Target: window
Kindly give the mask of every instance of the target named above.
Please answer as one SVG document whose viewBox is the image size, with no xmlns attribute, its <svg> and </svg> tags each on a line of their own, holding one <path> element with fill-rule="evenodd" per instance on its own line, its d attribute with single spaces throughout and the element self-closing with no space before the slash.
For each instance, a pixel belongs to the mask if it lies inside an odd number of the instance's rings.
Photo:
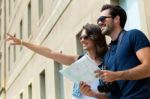
<svg viewBox="0 0 150 99">
<path fill-rule="evenodd" d="M 8 71 L 10 71 L 11 67 L 10 69 L 11 62 L 10 64 L 11 60 L 11 56 L 10 53 L 11 55 L 10 50 L 10 45 L 8 48 Z"/>
<path fill-rule="evenodd" d="M 28 87 L 28 99 L 32 99 L 32 85 L 31 83 Z"/>
<path fill-rule="evenodd" d="M 21 19 L 20 24 L 20 39 L 24 38 L 23 37 L 23 21 Z M 22 46 L 20 46 L 20 50 L 22 50 Z"/>
<path fill-rule="evenodd" d="M 0 89 L 1 87 L 1 82 L 2 80 L 1 75 L 3 72 L 2 73 L 1 62 L 1 58 L 0 60 Z"/>
<path fill-rule="evenodd" d="M 0 52 L 0 88 L 2 91 L 1 87 L 2 88 L 1 83 L 2 81 L 3 72 L 2 68 L 3 70 L 2 65 L 2 52 Z"/>
<path fill-rule="evenodd" d="M 2 26 L 1 21 L 1 17 L 0 15 L 0 41 L 2 39 L 1 36 L 2 31 L 1 33 L 2 29 L 1 31 L 2 28 L 1 27 Z"/>
<path fill-rule="evenodd" d="M 23 93 L 20 93 L 20 99 L 23 99 Z"/>
<path fill-rule="evenodd" d="M 120 7 L 121 5 L 125 10 L 127 14 L 128 17 L 127 20 L 125 27 L 126 30 L 133 29 L 133 28 L 140 29 L 141 29 L 140 23 L 141 25 L 140 17 L 138 0 L 131 0 L 133 1 L 127 0 L 119 0 Z M 133 13 L 134 11 L 134 15 Z"/>
<path fill-rule="evenodd" d="M 76 35 L 76 46 L 77 54 L 81 55 L 81 53 L 82 55 L 84 51 L 82 46 L 80 42 L 79 35 Z"/>
<path fill-rule="evenodd" d="M 41 99 L 46 99 L 46 91 L 45 78 L 45 70 L 41 72 L 40 75 L 40 91 Z"/>
<path fill-rule="evenodd" d="M 38 0 L 39 6 L 39 18 L 42 16 L 43 12 L 43 0 Z"/>
<path fill-rule="evenodd" d="M 1 17 L 2 9 L 0 9 L 0 41 L 2 38 L 1 39 L 2 29 L 2 20 L 1 22 L 2 18 Z"/>
<path fill-rule="evenodd" d="M 16 45 L 14 45 L 13 48 L 13 50 L 14 62 L 16 61 Z M 13 36 L 16 37 L 16 35 Z"/>
<path fill-rule="evenodd" d="M 13 5 L 15 9 L 15 0 L 13 0 Z"/>
<path fill-rule="evenodd" d="M 12 0 L 7 1 L 9 2 L 9 17 L 11 14 L 11 2 Z"/>
<path fill-rule="evenodd" d="M 31 2 L 29 2 L 28 7 L 28 15 L 27 13 L 28 17 L 28 38 L 31 34 Z"/>
<path fill-rule="evenodd" d="M 56 93 L 55 91 L 56 95 L 56 98 L 59 99 L 65 99 L 64 94 L 64 82 L 63 75 L 60 74 L 59 71 L 60 70 L 64 67 L 60 64 L 56 62 L 54 62 L 54 68 L 55 72 L 54 70 L 55 74 L 55 87 L 56 91 L 55 89 Z"/>
</svg>

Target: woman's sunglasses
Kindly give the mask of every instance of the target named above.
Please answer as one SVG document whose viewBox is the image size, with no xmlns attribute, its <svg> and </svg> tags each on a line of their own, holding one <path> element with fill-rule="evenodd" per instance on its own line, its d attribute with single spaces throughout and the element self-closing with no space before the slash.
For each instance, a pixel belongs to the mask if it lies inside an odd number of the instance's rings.
<svg viewBox="0 0 150 99">
<path fill-rule="evenodd" d="M 100 16 L 97 20 L 97 25 L 100 21 L 103 22 L 104 22 L 106 18 L 112 18 L 112 16 Z"/>
<path fill-rule="evenodd" d="M 80 36 L 79 39 L 82 40 L 82 39 L 86 40 L 90 37 L 86 35 L 83 36 Z"/>
</svg>

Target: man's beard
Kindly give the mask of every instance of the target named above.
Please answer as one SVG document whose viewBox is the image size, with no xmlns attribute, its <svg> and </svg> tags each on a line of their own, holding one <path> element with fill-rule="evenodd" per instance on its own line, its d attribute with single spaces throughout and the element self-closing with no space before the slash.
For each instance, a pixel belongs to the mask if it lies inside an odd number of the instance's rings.
<svg viewBox="0 0 150 99">
<path fill-rule="evenodd" d="M 105 35 L 110 35 L 111 33 L 114 29 L 114 25 L 112 24 L 105 26 L 102 31 L 102 34 Z"/>
</svg>

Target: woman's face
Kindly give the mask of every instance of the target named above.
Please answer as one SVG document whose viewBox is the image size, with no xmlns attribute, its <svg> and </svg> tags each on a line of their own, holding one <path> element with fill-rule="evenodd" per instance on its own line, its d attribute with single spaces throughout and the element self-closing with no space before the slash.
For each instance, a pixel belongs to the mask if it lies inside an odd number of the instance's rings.
<svg viewBox="0 0 150 99">
<path fill-rule="evenodd" d="M 84 50 L 89 50 L 94 48 L 94 42 L 89 38 L 91 37 L 87 36 L 85 29 L 84 29 L 81 34 L 80 37 L 80 41 L 82 45 Z"/>
</svg>

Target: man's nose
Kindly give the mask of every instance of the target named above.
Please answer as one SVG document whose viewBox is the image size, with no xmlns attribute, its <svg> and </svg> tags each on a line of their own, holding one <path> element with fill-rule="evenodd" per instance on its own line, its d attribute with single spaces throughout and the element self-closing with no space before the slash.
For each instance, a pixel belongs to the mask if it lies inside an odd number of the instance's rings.
<svg viewBox="0 0 150 99">
<path fill-rule="evenodd" d="M 102 26 L 103 22 L 99 21 L 96 23 L 100 26 Z"/>
</svg>

